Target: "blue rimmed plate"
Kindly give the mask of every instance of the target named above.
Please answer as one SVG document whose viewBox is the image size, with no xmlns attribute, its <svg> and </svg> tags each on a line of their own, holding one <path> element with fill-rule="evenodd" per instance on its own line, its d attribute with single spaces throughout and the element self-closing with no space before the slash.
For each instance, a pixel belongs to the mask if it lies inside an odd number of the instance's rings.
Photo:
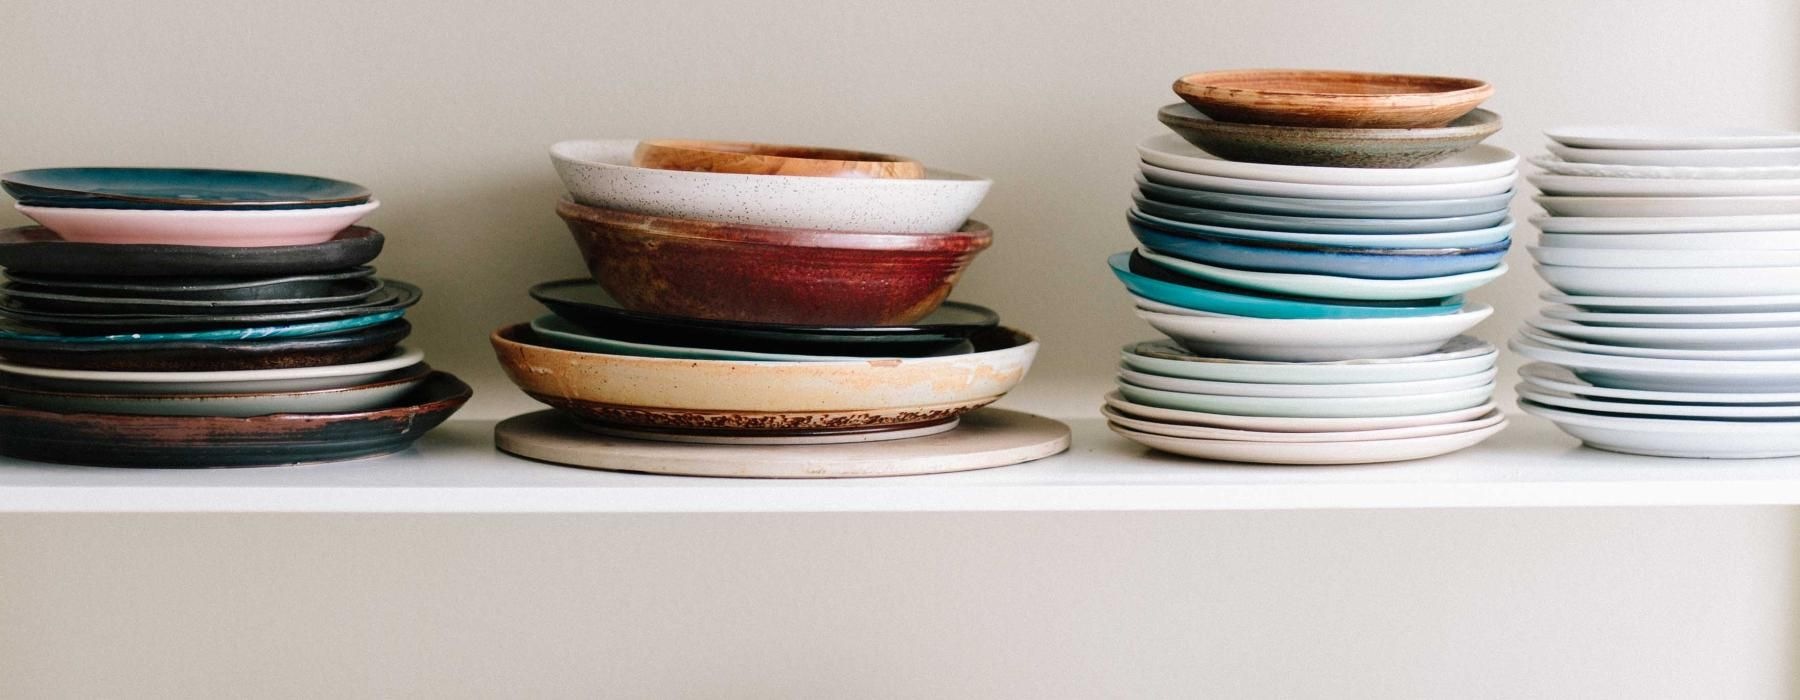
<svg viewBox="0 0 1800 700">
<path fill-rule="evenodd" d="M 372 193 L 362 185 L 323 177 L 273 172 L 189 168 L 71 167 L 22 170 L 0 175 L 0 185 L 22 205 L 51 207 L 119 209 L 222 209 L 245 210 L 322 208 L 354 205 L 369 201 Z"/>
<path fill-rule="evenodd" d="M 1204 263 L 1246 270 L 1375 279 L 1417 279 L 1450 276 L 1492 269 L 1500 263 L 1511 244 L 1510 238 L 1480 246 L 1443 248 L 1380 248 L 1329 246 L 1249 239 L 1193 231 L 1194 225 L 1166 226 L 1133 212 L 1127 216 L 1131 232 L 1144 246 L 1159 253 Z"/>
<path fill-rule="evenodd" d="M 1361 302 L 1294 297 L 1235 289 L 1188 278 L 1160 267 L 1131 252 L 1120 252 L 1108 258 L 1108 265 L 1132 293 L 1156 301 L 1196 311 L 1237 316 L 1272 319 L 1405 318 L 1454 314 L 1462 308 L 1462 298 L 1458 297 L 1412 302 Z"/>
</svg>

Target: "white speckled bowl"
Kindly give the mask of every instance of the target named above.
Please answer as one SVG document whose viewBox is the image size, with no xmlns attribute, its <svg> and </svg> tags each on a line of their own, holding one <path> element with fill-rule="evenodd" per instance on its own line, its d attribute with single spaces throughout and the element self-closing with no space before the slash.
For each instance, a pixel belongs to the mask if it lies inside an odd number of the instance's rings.
<svg viewBox="0 0 1800 700">
<path fill-rule="evenodd" d="M 575 200 L 588 205 L 656 216 L 685 218 L 763 226 L 889 233 L 932 233 L 958 230 L 982 201 L 992 183 L 987 179 L 928 168 L 924 179 L 861 179 L 675 171 L 636 167 L 630 165 L 637 139 L 562 141 L 550 147 L 553 164 Z"/>
</svg>

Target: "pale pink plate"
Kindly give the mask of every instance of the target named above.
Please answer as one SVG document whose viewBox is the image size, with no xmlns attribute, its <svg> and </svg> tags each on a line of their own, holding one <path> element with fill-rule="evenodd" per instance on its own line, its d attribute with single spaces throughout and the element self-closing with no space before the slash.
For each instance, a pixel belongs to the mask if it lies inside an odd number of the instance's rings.
<svg viewBox="0 0 1800 700">
<path fill-rule="evenodd" d="M 378 207 L 380 202 L 372 200 L 362 204 L 340 207 L 245 211 L 105 209 L 49 207 L 15 205 L 18 211 L 73 242 L 120 244 L 153 244 L 230 247 L 254 247 L 316 244 L 328 240 Z"/>
</svg>

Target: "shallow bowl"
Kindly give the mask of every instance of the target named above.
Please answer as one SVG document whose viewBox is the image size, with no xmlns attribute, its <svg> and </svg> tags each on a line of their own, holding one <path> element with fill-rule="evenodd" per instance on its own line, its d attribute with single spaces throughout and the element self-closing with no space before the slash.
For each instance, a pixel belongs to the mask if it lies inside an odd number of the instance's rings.
<svg viewBox="0 0 1800 700">
<path fill-rule="evenodd" d="M 854 150 L 746 142 L 657 139 L 641 141 L 634 151 L 633 166 L 682 171 L 823 177 L 922 178 L 926 170 L 917 161 L 899 156 Z"/>
<path fill-rule="evenodd" d="M 1501 129 L 1501 121 L 1495 113 L 1477 109 L 1443 127 L 1410 129 L 1330 128 L 1237 123 L 1213 120 L 1184 102 L 1165 106 L 1158 111 L 1158 120 L 1188 142 L 1212 154 L 1228 160 L 1291 165 L 1372 168 L 1416 167 L 1440 161 L 1473 146 Z"/>
<path fill-rule="evenodd" d="M 1484 81 L 1452 77 L 1362 72 L 1278 69 L 1274 70 L 1236 70 L 1193 73 L 1176 80 L 1174 90 L 1181 99 L 1208 116 L 1219 121 L 1320 127 L 1409 128 L 1441 127 L 1468 113 L 1494 93 L 1494 88 Z"/>
</svg>

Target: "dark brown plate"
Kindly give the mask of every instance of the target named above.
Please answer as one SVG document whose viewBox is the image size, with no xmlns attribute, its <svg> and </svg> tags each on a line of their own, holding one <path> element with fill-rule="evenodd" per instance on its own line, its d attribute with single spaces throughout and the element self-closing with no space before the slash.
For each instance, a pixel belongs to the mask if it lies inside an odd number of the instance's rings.
<svg viewBox="0 0 1800 700">
<path fill-rule="evenodd" d="M 0 230 L 0 265 L 9 271 L 43 275 L 92 276 L 102 274 L 119 277 L 218 276 L 269 276 L 337 271 L 366 264 L 378 257 L 385 239 L 377 230 L 353 225 L 324 243 L 297 246 L 233 247 L 83 243 L 64 241 L 58 234 L 40 226 L 27 226 Z"/>
<path fill-rule="evenodd" d="M 361 363 L 388 355 L 413 329 L 408 321 L 401 319 L 332 335 L 251 340 L 167 342 L 123 345 L 118 344 L 16 340 L 0 338 L 0 360 L 20 365 L 62 369 L 105 371 L 222 371 L 282 369 Z"/>
</svg>

